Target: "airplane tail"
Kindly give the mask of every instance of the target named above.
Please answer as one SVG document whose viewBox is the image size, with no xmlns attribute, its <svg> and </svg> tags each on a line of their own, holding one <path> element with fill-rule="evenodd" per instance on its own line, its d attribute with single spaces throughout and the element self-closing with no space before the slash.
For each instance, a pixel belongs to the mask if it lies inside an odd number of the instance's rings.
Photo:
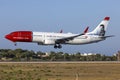
<svg viewBox="0 0 120 80">
<path fill-rule="evenodd" d="M 101 23 L 91 32 L 88 34 L 92 34 L 101 36 L 105 36 L 105 33 L 107 28 L 108 22 L 109 24 L 110 17 L 105 17 L 103 21 L 101 21 Z"/>
</svg>

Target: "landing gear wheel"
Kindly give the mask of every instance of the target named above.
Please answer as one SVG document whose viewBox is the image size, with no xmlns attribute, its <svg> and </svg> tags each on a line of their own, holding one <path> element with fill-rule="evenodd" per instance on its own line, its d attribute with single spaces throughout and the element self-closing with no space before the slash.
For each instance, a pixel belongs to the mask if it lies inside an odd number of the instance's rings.
<svg viewBox="0 0 120 80">
<path fill-rule="evenodd" d="M 54 45 L 55 50 L 57 47 L 57 45 Z"/>
<path fill-rule="evenodd" d="M 59 44 L 58 47 L 59 49 L 63 47 Z"/>
<path fill-rule="evenodd" d="M 55 49 L 59 48 L 59 49 L 63 47 L 59 44 L 55 44 L 54 47 Z"/>
</svg>

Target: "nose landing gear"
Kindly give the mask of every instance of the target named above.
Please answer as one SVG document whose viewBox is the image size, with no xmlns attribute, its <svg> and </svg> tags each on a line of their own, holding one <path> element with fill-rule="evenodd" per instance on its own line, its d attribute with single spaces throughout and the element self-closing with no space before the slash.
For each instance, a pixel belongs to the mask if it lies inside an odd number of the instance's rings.
<svg viewBox="0 0 120 80">
<path fill-rule="evenodd" d="M 17 44 L 18 43 L 14 42 L 14 46 L 17 46 Z"/>
</svg>

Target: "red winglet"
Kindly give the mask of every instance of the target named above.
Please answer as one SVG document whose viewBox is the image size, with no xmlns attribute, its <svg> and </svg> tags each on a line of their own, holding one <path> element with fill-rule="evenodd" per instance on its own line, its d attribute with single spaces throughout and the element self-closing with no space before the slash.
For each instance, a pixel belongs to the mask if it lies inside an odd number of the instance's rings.
<svg viewBox="0 0 120 80">
<path fill-rule="evenodd" d="M 108 21 L 110 18 L 111 17 L 106 17 L 103 19 Z"/>
<path fill-rule="evenodd" d="M 89 27 L 88 27 L 84 30 L 84 34 L 88 32 Z"/>
</svg>

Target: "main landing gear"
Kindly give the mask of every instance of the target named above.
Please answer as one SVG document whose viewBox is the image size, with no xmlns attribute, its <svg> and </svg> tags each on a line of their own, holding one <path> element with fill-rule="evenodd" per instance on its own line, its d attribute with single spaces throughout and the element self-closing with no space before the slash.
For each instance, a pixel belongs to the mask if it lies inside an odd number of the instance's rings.
<svg viewBox="0 0 120 80">
<path fill-rule="evenodd" d="M 55 49 L 59 48 L 59 49 L 63 47 L 59 44 L 55 44 L 54 47 Z"/>
</svg>

